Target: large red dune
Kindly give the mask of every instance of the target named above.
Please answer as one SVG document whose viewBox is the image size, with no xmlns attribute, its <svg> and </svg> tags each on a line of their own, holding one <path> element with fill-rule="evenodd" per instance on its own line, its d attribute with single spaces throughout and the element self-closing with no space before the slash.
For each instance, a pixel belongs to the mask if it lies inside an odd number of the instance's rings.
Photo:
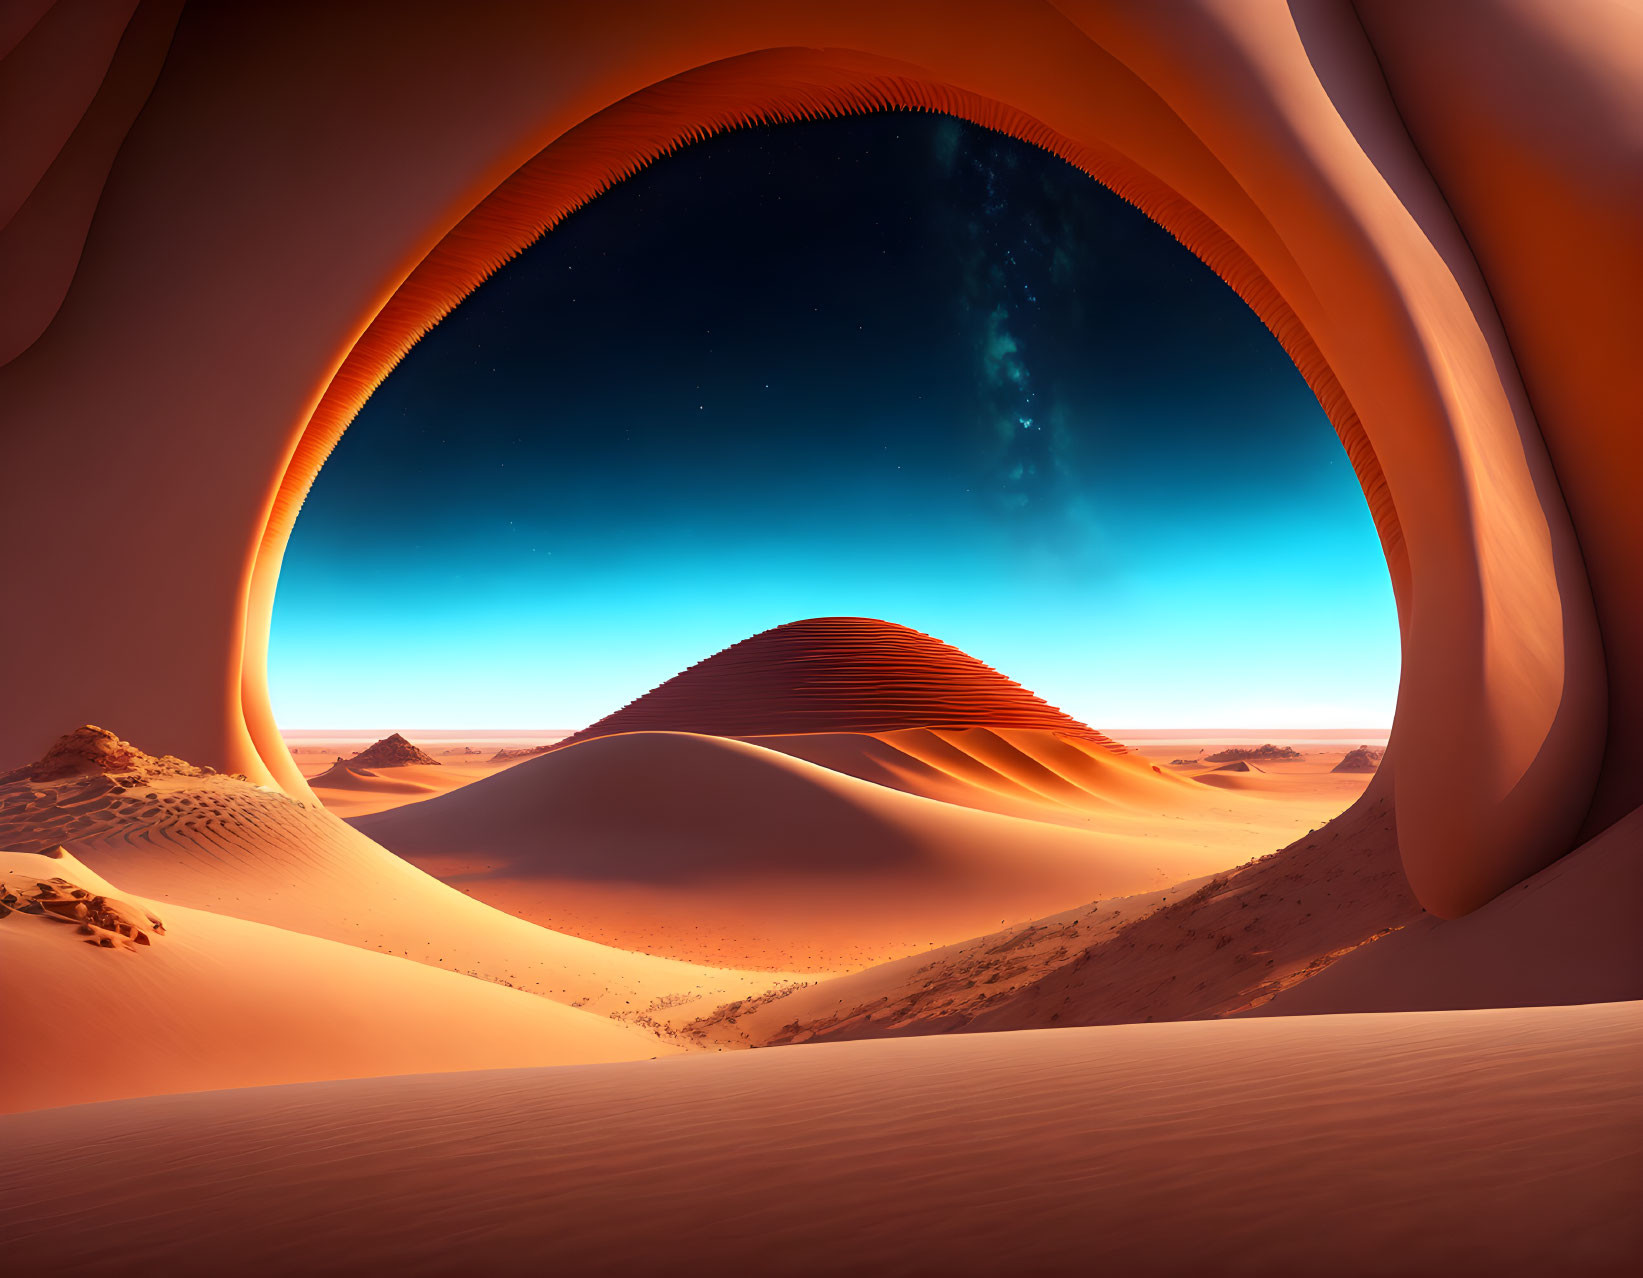
<svg viewBox="0 0 1643 1278">
<path fill-rule="evenodd" d="M 815 733 L 882 733 L 911 728 L 984 728 L 1037 730 L 1083 739 L 1121 754 L 1124 747 L 1050 705 L 983 662 L 942 641 L 899 624 L 869 618 L 825 617 L 791 622 L 754 635 L 699 662 L 625 706 L 564 740 L 564 747 L 597 737 L 637 731 L 676 731 L 730 737 Z"/>
<path fill-rule="evenodd" d="M 1631 1273 L 1643 1239 L 1637 1204 L 1643 1019 L 1638 1004 L 1130 1026 L 833 1045 L 606 1065 L 302 1085 L 139 1100 L 0 1118 L 0 1193 L 7 1205 L 6 1259 L 24 1272 L 129 1273 L 135 1262 L 159 1272 L 318 1273 L 778 1273 L 1242 1275 L 1282 1278 L 1402 1274 L 1588 1278 Z"/>
</svg>

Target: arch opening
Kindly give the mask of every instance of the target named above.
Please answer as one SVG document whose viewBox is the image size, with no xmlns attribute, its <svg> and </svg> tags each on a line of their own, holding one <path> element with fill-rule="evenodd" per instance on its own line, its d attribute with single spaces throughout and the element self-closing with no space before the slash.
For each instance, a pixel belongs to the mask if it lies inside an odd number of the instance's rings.
<svg viewBox="0 0 1643 1278">
<path fill-rule="evenodd" d="M 1586 815 L 1604 758 L 1605 668 L 1589 581 L 1549 457 L 1477 261 L 1405 131 L 1362 29 L 1335 30 L 1328 48 L 1295 43 L 1286 24 L 1200 14 L 1201 40 L 1183 45 L 1148 15 L 1060 17 L 1046 10 L 1021 29 L 968 31 L 960 49 L 919 25 L 819 16 L 685 39 L 659 57 L 605 45 L 595 74 L 521 95 L 521 78 L 543 49 L 490 44 L 483 55 L 505 64 L 507 94 L 464 116 L 436 148 L 460 173 L 413 175 L 397 155 L 379 167 L 393 174 L 355 197 L 396 229 L 357 262 L 327 259 L 348 285 L 323 306 L 311 300 L 320 281 L 259 269 L 258 285 L 290 319 L 323 312 L 326 320 L 265 372 L 269 396 L 231 464 L 243 469 L 202 504 L 236 529 L 232 546 L 200 553 L 199 607 L 224 611 L 226 638 L 183 637 L 200 671 L 183 696 L 163 702 L 105 679 L 66 698 L 31 690 L 14 736 L 41 733 L 69 701 L 145 721 L 173 748 L 301 790 L 267 709 L 265 645 L 281 546 L 307 483 L 356 406 L 415 338 L 508 256 L 589 195 L 669 145 L 734 121 L 915 105 L 956 115 L 1044 144 L 1142 208 L 1233 286 L 1288 350 L 1343 438 L 1380 530 L 1398 600 L 1405 655 L 1393 747 L 1400 854 L 1423 904 L 1445 916 L 1468 912 L 1570 849 Z M 15 385 L 33 416 L 107 416 L 116 387 L 88 388 L 73 407 L 45 401 L 54 343 L 42 344 Z M 172 298 L 186 318 L 170 338 L 215 348 L 213 303 L 228 285 Z M 218 429 L 234 387 L 213 383 L 188 411 L 198 443 Z M 292 246 L 360 232 L 323 213 L 291 231 Z M 154 395 L 166 369 L 138 363 L 122 369 L 123 394 Z M 464 166 L 449 142 L 465 129 L 485 140 L 484 161 Z M 229 200 L 233 215 L 253 223 L 267 208 L 248 190 Z M 85 294 L 58 319 L 58 340 L 89 316 Z M 28 660 L 68 661 L 43 638 L 20 642 Z M 111 295 L 118 310 L 142 284 L 114 274 Z M 42 465 L 67 475 L 75 463 L 42 444 Z M 1453 726 L 1473 732 L 1475 748 L 1455 754 Z"/>
<path fill-rule="evenodd" d="M 700 143 L 605 194 L 483 286 L 392 374 L 328 465 L 299 526 L 276 616 L 272 677 L 283 728 L 582 728 L 706 656 L 770 627 L 809 616 L 860 615 L 908 624 L 980 657 L 1086 723 L 1108 729 L 1369 729 L 1342 748 L 1384 739 L 1397 677 L 1385 570 L 1327 422 L 1280 348 L 1239 299 L 1155 223 L 1046 152 L 939 114 L 883 114 L 743 131 Z M 459 656 L 482 633 L 486 660 L 479 668 Z"/>
<path fill-rule="evenodd" d="M 1024 113 L 959 89 L 912 76 L 856 52 L 781 49 L 710 64 L 652 86 L 602 111 L 542 150 L 461 220 L 408 275 L 348 352 L 300 434 L 275 494 L 252 576 L 242 697 L 245 718 L 264 765 L 283 785 L 300 790 L 306 787 L 278 732 L 266 690 L 266 647 L 280 566 L 298 511 L 326 459 L 372 393 L 418 340 L 493 273 L 597 195 L 653 160 L 695 141 L 741 125 L 911 110 L 950 116 L 1017 139 L 1058 157 L 1144 213 L 1227 283 L 1272 333 L 1308 384 L 1340 439 L 1369 504 L 1402 614 L 1408 569 L 1396 511 L 1373 447 L 1336 378 L 1282 295 L 1231 238 L 1199 210 L 1118 152 L 1077 144 Z"/>
</svg>

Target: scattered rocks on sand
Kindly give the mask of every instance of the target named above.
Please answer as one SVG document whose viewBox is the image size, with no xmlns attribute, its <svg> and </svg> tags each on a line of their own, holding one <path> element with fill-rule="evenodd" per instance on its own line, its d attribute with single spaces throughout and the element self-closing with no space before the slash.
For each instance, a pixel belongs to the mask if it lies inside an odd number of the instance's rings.
<svg viewBox="0 0 1643 1278">
<path fill-rule="evenodd" d="M 0 921 L 6 921 L 12 914 L 34 916 L 46 922 L 74 924 L 72 934 L 99 948 L 134 950 L 152 945 L 152 936 L 163 935 L 165 928 L 157 916 L 122 899 L 92 892 L 59 877 L 39 881 L 31 876 L 0 877 Z"/>
</svg>

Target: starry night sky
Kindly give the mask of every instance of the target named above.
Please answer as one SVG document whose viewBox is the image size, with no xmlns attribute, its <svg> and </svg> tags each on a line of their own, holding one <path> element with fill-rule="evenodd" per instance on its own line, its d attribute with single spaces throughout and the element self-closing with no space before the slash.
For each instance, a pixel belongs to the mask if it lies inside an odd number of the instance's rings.
<svg viewBox="0 0 1643 1278">
<path fill-rule="evenodd" d="M 579 727 L 710 653 L 773 624 L 818 614 L 879 615 L 953 642 L 1095 726 L 1371 726 L 1389 724 L 1399 668 L 1394 603 L 1367 509 L 1336 436 L 1277 342 L 1229 289 L 1167 234 L 1087 177 L 1034 148 L 939 116 L 903 113 L 735 131 L 660 160 L 571 217 L 480 289 L 416 347 L 369 402 L 321 474 L 296 527 L 276 600 L 269 673 L 276 711 L 284 727 Z"/>
</svg>

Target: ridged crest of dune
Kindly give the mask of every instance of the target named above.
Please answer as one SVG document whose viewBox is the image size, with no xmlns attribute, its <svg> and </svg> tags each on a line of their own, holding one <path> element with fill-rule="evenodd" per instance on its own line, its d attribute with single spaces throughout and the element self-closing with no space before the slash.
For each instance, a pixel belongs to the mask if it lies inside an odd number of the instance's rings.
<svg viewBox="0 0 1643 1278">
<path fill-rule="evenodd" d="M 1096 742 L 1120 754 L 1125 749 L 1094 729 L 1057 709 L 983 662 L 938 639 L 902 625 L 870 618 L 828 617 L 791 622 L 754 635 L 703 660 L 561 743 L 565 746 L 596 737 L 642 731 L 677 731 L 728 737 L 837 732 L 878 733 L 914 728 L 991 728 L 1047 731 Z"/>
</svg>

